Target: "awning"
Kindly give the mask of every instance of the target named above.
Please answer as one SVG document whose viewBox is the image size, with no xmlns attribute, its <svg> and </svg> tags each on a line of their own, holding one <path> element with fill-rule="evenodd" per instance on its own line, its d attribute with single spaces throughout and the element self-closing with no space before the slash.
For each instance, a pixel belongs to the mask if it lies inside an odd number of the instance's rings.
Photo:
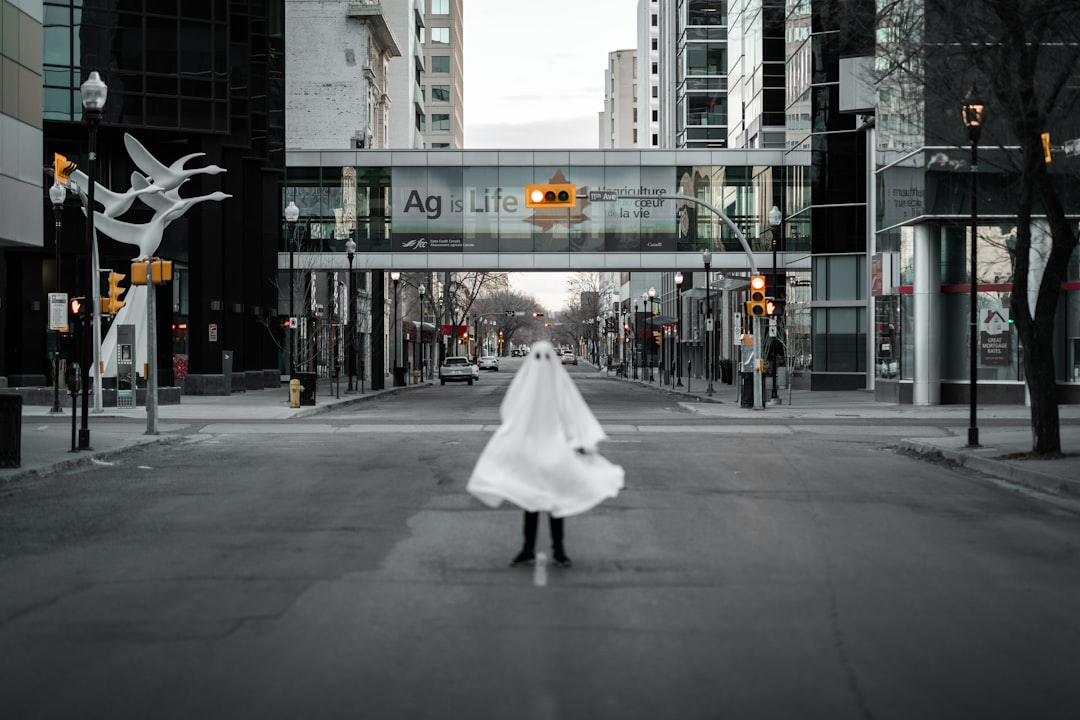
<svg viewBox="0 0 1080 720">
<path fill-rule="evenodd" d="M 713 281 L 709 288 L 714 291 L 719 291 L 740 289 L 749 285 L 749 278 L 745 277 L 725 277 Z M 705 299 L 707 294 L 705 288 L 694 287 L 682 293 L 683 298 L 694 299 Z"/>
<path fill-rule="evenodd" d="M 646 323 L 652 325 L 668 325 L 678 323 L 678 318 L 660 314 L 662 315 L 650 316 L 646 316 Z"/>
</svg>

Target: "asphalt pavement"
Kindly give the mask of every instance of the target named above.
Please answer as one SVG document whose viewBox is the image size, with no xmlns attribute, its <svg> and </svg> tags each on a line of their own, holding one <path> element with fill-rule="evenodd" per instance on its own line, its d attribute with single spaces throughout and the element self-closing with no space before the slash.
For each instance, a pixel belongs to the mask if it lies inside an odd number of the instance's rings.
<svg viewBox="0 0 1080 720">
<path fill-rule="evenodd" d="M 800 425 L 810 421 L 871 421 L 881 425 L 896 420 L 898 447 L 931 459 L 957 463 L 996 479 L 1051 495 L 1080 500 L 1080 406 L 1060 405 L 1062 457 L 1051 459 L 1021 458 L 1032 450 L 1029 407 L 1017 405 L 989 405 L 977 407 L 979 446 L 967 447 L 968 405 L 913 406 L 878 402 L 870 391 L 833 392 L 784 389 L 778 392 L 778 402 L 759 409 L 741 407 L 735 386 L 715 382 L 712 395 L 700 378 L 674 388 L 640 380 L 616 378 L 614 373 L 589 367 L 587 371 L 600 373 L 614 382 L 636 383 L 670 395 L 681 402 L 702 403 L 703 415 L 711 418 Z M 184 396 L 179 404 L 158 405 L 156 434 L 149 434 L 146 407 L 130 409 L 105 408 L 99 414 L 89 410 L 90 450 L 74 451 L 71 399 L 58 416 L 49 406 L 23 405 L 18 468 L 0 468 L 0 485 L 96 462 L 102 462 L 144 444 L 178 441 L 203 422 L 233 422 L 299 419 L 402 392 L 422 391 L 432 383 L 352 392 L 323 380 L 317 388 L 314 405 L 290 408 L 287 386 L 235 393 L 227 396 Z M 904 437 L 904 428 L 921 422 L 954 428 L 952 435 L 930 438 Z M 75 418 L 75 426 L 81 426 L 81 414 Z"/>
</svg>

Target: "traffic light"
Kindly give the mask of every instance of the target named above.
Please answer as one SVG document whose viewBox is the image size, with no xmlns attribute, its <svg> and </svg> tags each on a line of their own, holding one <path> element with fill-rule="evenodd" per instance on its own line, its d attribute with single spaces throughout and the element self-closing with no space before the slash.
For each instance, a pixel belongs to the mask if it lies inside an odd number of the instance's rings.
<svg viewBox="0 0 1080 720">
<path fill-rule="evenodd" d="M 577 203 L 576 194 L 576 185 L 569 183 L 549 183 L 545 184 L 530 184 L 525 186 L 526 208 L 575 208 Z"/>
<path fill-rule="evenodd" d="M 74 327 L 84 320 L 83 313 L 85 309 L 85 298 L 81 297 L 74 297 L 69 300 L 68 306 L 69 310 L 69 327 Z"/>
<path fill-rule="evenodd" d="M 101 305 L 101 313 L 115 315 L 126 303 L 118 298 L 126 291 L 126 288 L 120 287 L 119 282 L 127 276 L 125 275 L 110 271 L 108 279 L 109 283 L 108 297 L 104 297 L 100 299 Z"/>
<path fill-rule="evenodd" d="M 661 345 L 663 340 L 662 335 L 659 331 L 653 331 L 654 341 L 657 346 Z"/>
<path fill-rule="evenodd" d="M 54 176 L 57 182 L 66 186 L 70 173 L 77 169 L 77 165 L 69 160 L 64 156 L 58 153 L 54 153 Z"/>
<path fill-rule="evenodd" d="M 1050 163 L 1052 160 L 1052 153 L 1050 141 L 1050 132 L 1041 133 L 1041 138 L 1045 163 Z"/>
<path fill-rule="evenodd" d="M 750 281 L 750 298 L 746 303 L 746 311 L 748 316 L 755 317 L 762 317 L 768 314 L 766 295 L 766 279 L 764 275 L 752 275 Z"/>
<path fill-rule="evenodd" d="M 541 311 L 536 311 L 532 312 L 532 317 L 536 318 L 537 317 L 544 317 L 545 313 Z"/>
<path fill-rule="evenodd" d="M 166 283 L 172 281 L 172 261 L 166 261 L 159 258 L 149 258 L 151 259 L 133 262 L 131 266 L 131 285 L 148 285 L 148 280 L 155 285 Z M 148 265 L 150 266 L 148 279 Z"/>
</svg>

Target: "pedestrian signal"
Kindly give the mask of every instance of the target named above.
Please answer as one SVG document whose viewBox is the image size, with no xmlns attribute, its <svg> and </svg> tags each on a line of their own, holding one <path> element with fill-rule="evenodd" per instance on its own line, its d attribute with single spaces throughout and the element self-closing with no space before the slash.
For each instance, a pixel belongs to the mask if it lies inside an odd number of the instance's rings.
<svg viewBox="0 0 1080 720">
<path fill-rule="evenodd" d="M 85 298 L 81 297 L 75 297 L 70 299 L 68 304 L 69 310 L 69 327 L 83 320 L 82 313 L 84 312 L 85 304 Z"/>
<path fill-rule="evenodd" d="M 525 186 L 526 208 L 575 208 L 577 203 L 576 194 L 576 185 L 569 183 L 549 183 L 545 184 L 530 184 Z"/>
<path fill-rule="evenodd" d="M 768 314 L 766 295 L 766 280 L 764 275 L 752 275 L 750 282 L 750 298 L 746 304 L 747 315 L 753 317 L 762 317 Z"/>
</svg>

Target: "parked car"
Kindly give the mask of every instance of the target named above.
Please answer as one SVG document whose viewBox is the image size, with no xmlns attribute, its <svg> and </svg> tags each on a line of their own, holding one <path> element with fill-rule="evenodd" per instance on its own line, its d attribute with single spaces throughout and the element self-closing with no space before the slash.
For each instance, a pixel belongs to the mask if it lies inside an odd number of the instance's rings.
<svg viewBox="0 0 1080 720">
<path fill-rule="evenodd" d="M 578 358 L 576 354 L 569 350 L 564 350 L 561 360 L 562 364 L 567 364 L 578 365 Z"/>
<path fill-rule="evenodd" d="M 474 379 L 478 379 L 479 373 L 475 365 L 472 364 L 467 357 L 461 356 L 452 356 L 444 359 L 439 370 L 440 385 L 444 385 L 448 382 L 465 381 L 471 386 L 473 383 Z"/>
<path fill-rule="evenodd" d="M 488 355 L 490 356 L 482 356 L 479 361 L 479 369 L 499 372 L 499 362 L 497 357 Z"/>
</svg>

